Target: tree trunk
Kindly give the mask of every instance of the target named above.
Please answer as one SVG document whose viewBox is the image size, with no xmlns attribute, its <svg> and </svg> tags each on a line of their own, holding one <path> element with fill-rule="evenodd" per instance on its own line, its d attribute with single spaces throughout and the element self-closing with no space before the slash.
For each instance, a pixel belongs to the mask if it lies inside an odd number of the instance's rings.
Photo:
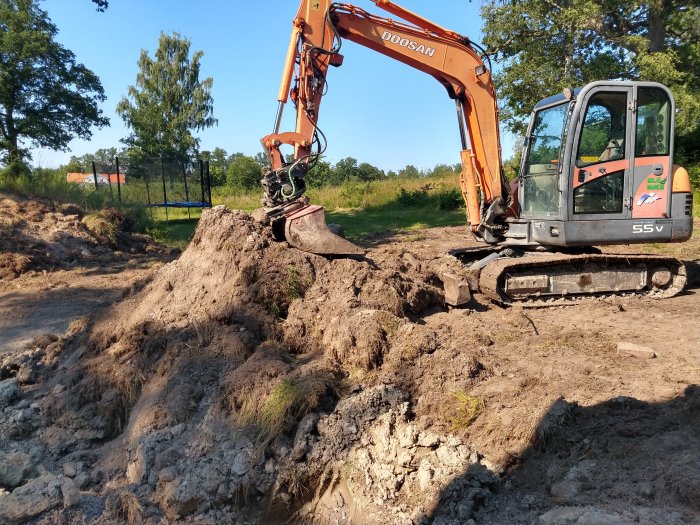
<svg viewBox="0 0 700 525">
<path fill-rule="evenodd" d="M 648 16 L 648 33 L 647 37 L 649 42 L 648 52 L 657 52 L 665 50 L 666 30 L 663 17 L 664 4 L 663 1 L 659 6 L 650 5 Z"/>
</svg>

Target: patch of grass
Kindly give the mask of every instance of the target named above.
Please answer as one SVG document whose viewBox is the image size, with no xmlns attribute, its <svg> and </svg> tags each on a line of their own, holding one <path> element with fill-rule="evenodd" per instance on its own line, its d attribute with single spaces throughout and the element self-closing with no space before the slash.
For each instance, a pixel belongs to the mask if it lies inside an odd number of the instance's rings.
<svg viewBox="0 0 700 525">
<path fill-rule="evenodd" d="M 152 226 L 148 228 L 147 232 L 158 242 L 172 248 L 176 248 L 183 250 L 186 248 L 193 236 L 197 226 L 198 219 L 174 219 L 174 220 L 154 222 Z"/>
<path fill-rule="evenodd" d="M 362 210 L 337 210 L 326 213 L 327 222 L 341 224 L 348 238 L 357 239 L 369 234 L 397 230 L 416 230 L 431 227 L 464 225 L 466 221 L 464 213 L 460 211 L 446 211 L 437 213 L 434 207 L 424 207 L 402 208 L 394 204 L 379 207 L 369 208 Z"/>
<path fill-rule="evenodd" d="M 129 525 L 142 523 L 143 517 L 143 507 L 135 494 L 128 490 L 119 490 L 116 513 L 120 519 L 125 521 Z"/>
<path fill-rule="evenodd" d="M 484 407 L 483 402 L 476 397 L 470 395 L 463 391 L 458 391 L 453 394 L 453 408 L 455 415 L 449 419 L 451 430 L 462 430 L 468 428 L 477 418 L 482 412 Z"/>
<path fill-rule="evenodd" d="M 259 451 L 263 450 L 283 432 L 291 428 L 302 419 L 304 415 L 316 408 L 327 393 L 336 388 L 336 379 L 329 373 L 322 373 L 298 379 L 286 378 L 279 383 L 261 406 L 257 406 L 257 399 L 250 397 L 243 404 L 239 419 L 241 423 L 253 426 L 256 430 L 255 446 Z"/>
<path fill-rule="evenodd" d="M 306 279 L 302 277 L 298 269 L 295 266 L 291 265 L 286 268 L 287 273 L 286 284 L 286 295 L 289 300 L 299 299 L 303 298 L 306 291 L 309 287 L 311 283 Z"/>
<path fill-rule="evenodd" d="M 113 247 L 116 245 L 118 228 L 116 224 L 108 220 L 99 213 L 92 213 L 84 217 L 82 221 L 88 229 L 101 244 L 105 244 Z"/>
</svg>

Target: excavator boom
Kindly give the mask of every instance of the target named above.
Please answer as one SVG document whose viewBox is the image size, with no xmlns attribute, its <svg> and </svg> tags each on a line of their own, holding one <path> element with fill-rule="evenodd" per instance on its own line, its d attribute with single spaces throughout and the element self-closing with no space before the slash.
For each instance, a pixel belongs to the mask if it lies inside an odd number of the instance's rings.
<svg viewBox="0 0 700 525">
<path fill-rule="evenodd" d="M 272 214 L 287 217 L 286 231 L 297 234 L 287 235 L 287 240 L 296 247 L 316 253 L 344 255 L 360 255 L 359 248 L 351 254 L 341 252 L 352 251 L 346 242 L 341 242 L 325 226 L 321 209 L 305 210 L 303 226 L 295 226 L 306 187 L 304 177 L 319 159 L 325 148 L 325 138 L 317 126 L 322 99 L 326 89 L 326 76 L 330 66 L 341 66 L 343 59 L 340 51 L 343 40 L 349 40 L 404 63 L 437 79 L 455 101 L 462 148 L 460 155 L 462 166 L 461 185 L 471 231 L 488 242 L 498 242 L 510 196 L 509 189 L 503 178 L 496 98 L 490 73 L 479 52 L 479 48 L 466 37 L 442 27 L 389 1 L 373 0 L 377 6 L 402 19 L 398 21 L 375 15 L 353 5 L 333 3 L 329 0 L 302 0 L 294 22 L 278 96 L 279 107 L 273 132 L 261 140 L 270 160 L 270 169 L 263 174 L 262 182 L 265 192 L 263 204 Z M 283 110 L 290 97 L 296 109 L 296 126 L 293 132 L 280 132 Z M 289 162 L 280 150 L 286 145 L 294 148 L 293 158 Z M 320 250 L 325 243 L 330 250 Z"/>
</svg>

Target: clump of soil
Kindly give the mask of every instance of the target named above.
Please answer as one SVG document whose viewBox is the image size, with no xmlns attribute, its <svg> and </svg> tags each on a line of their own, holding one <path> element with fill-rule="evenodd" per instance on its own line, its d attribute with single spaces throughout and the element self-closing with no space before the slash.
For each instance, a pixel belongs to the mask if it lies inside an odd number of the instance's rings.
<svg viewBox="0 0 700 525">
<path fill-rule="evenodd" d="M 26 351 L 4 358 L 0 372 L 0 448 L 21 471 L 20 479 L 0 476 L 0 485 L 13 493 L 0 499 L 0 514 L 51 523 L 67 517 L 101 523 L 273 523 L 286 521 L 356 523 L 467 523 L 472 519 L 496 523 L 567 523 L 586 518 L 607 522 L 685 523 L 696 517 L 696 471 L 686 465 L 696 451 L 697 389 L 683 390 L 692 380 L 692 365 L 677 356 L 653 363 L 632 361 L 615 353 L 615 341 L 649 322 L 649 300 L 597 301 L 572 309 L 528 310 L 477 303 L 464 310 L 450 310 L 443 303 L 439 273 L 457 263 L 443 255 L 444 238 L 377 243 L 364 260 L 330 259 L 303 253 L 273 240 L 271 228 L 247 214 L 218 207 L 204 213 L 191 243 L 177 260 L 159 269 L 150 281 L 107 310 L 62 338 L 37 342 Z M 658 435 L 667 441 L 649 481 L 639 460 Z M 665 308 L 664 316 L 685 316 L 691 300 L 683 296 Z M 648 431 L 633 457 L 626 456 L 626 440 Z M 662 396 L 667 402 L 630 401 L 626 393 L 633 382 L 640 400 Z M 652 368 L 666 390 L 643 382 Z M 617 487 L 615 493 L 596 490 L 596 482 Z M 680 442 L 686 447 L 683 458 L 671 458 Z M 635 497 L 623 510 L 619 502 L 627 493 Z"/>
<path fill-rule="evenodd" d="M 151 241 L 149 237 L 131 231 L 133 224 L 123 212 L 111 209 L 88 215 L 78 206 L 71 204 L 60 204 L 46 200 L 33 200 L 0 194 L 0 280 L 16 278 L 29 271 L 49 271 L 84 265 L 99 265 L 113 262 L 115 255 L 140 253 L 167 254 L 170 250 Z"/>
</svg>

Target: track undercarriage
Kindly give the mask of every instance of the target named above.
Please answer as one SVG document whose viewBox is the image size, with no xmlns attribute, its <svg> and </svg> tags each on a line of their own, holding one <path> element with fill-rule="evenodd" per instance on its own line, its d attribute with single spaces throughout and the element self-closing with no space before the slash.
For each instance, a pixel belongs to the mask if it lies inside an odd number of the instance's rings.
<svg viewBox="0 0 700 525">
<path fill-rule="evenodd" d="M 686 272 L 684 264 L 676 258 L 665 256 L 643 255 L 625 255 L 594 253 L 578 253 L 520 252 L 509 249 L 494 249 L 454 250 L 450 253 L 468 265 L 465 277 L 471 291 L 480 293 L 494 301 L 504 304 L 523 302 L 543 304 L 594 296 L 619 295 L 633 294 L 661 298 L 673 297 L 682 291 L 686 282 Z M 454 306 L 464 302 L 452 294 L 446 292 L 446 302 Z"/>
</svg>

